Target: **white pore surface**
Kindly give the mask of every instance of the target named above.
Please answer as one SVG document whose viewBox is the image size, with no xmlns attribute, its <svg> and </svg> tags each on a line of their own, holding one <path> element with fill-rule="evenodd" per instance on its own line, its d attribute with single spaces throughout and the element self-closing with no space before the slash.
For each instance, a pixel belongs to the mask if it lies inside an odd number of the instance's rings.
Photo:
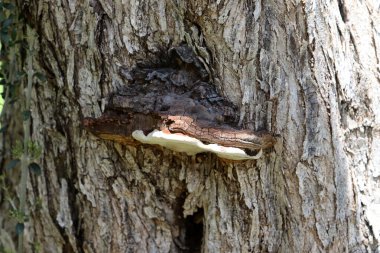
<svg viewBox="0 0 380 253">
<path fill-rule="evenodd" d="M 133 138 L 143 143 L 148 144 L 155 144 L 160 145 L 174 151 L 179 152 L 183 152 L 189 155 L 194 155 L 198 153 L 207 152 L 211 152 L 222 158 L 233 160 L 239 160 L 256 159 L 260 158 L 262 154 L 262 150 L 259 151 L 257 155 L 253 156 L 247 155 L 244 150 L 238 148 L 221 146 L 217 144 L 203 144 L 200 140 L 185 135 L 164 133 L 164 132 L 156 130 L 153 131 L 146 136 L 141 130 L 135 130 L 132 134 Z"/>
</svg>

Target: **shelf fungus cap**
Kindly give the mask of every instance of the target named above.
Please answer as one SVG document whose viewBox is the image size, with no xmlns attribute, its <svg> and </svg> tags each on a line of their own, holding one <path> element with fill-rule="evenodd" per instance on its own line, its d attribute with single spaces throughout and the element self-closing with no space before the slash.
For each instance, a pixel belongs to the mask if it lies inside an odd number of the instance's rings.
<svg viewBox="0 0 380 253">
<path fill-rule="evenodd" d="M 262 148 L 255 156 L 248 155 L 243 149 L 232 147 L 226 147 L 216 144 L 204 144 L 199 140 L 195 138 L 180 134 L 175 134 L 165 133 L 156 129 L 147 135 L 146 135 L 140 130 L 135 130 L 132 134 L 133 138 L 141 142 L 146 144 L 159 145 L 167 148 L 174 151 L 179 152 L 183 152 L 189 155 L 194 155 L 198 153 L 211 152 L 222 158 L 232 160 L 240 160 L 259 159 L 262 154 Z"/>
</svg>

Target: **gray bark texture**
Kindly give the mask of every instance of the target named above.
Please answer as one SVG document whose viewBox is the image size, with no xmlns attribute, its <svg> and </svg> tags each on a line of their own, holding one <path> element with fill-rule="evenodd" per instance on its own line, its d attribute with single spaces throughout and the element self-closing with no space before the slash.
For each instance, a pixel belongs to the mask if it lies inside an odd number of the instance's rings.
<svg viewBox="0 0 380 253">
<path fill-rule="evenodd" d="M 42 252 L 348 252 L 380 252 L 380 6 L 378 1 L 334 0 L 284 0 L 195 0 L 191 1 L 171 0 L 60 0 L 54 1 L 30 0 L 23 7 L 29 23 L 38 33 L 38 51 L 34 62 L 36 69 L 48 76 L 48 82 L 33 86 L 32 103 L 32 138 L 42 146 L 42 176 L 29 175 L 27 202 L 30 219 L 26 224 L 26 252 L 32 252 L 32 243 L 39 242 Z M 265 150 L 260 159 L 240 162 L 224 161 L 211 154 L 202 154 L 192 157 L 160 147 L 147 145 L 133 146 L 100 139 L 84 129 L 81 122 L 86 117 L 100 118 L 111 94 L 129 83 L 120 69 L 132 69 L 136 64 L 158 61 L 162 53 L 182 43 L 190 46 L 209 73 L 210 81 L 225 98 L 239 108 L 236 112 L 242 127 L 252 130 L 267 130 L 278 135 L 276 146 Z"/>
</svg>

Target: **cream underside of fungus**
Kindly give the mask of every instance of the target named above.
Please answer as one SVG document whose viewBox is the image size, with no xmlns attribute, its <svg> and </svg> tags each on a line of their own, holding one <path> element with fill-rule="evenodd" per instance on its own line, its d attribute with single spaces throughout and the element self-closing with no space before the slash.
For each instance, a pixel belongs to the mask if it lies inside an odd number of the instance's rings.
<svg viewBox="0 0 380 253">
<path fill-rule="evenodd" d="M 150 133 L 146 135 L 140 130 L 135 130 L 132 134 L 133 138 L 143 143 L 148 144 L 153 144 L 160 145 L 174 151 L 179 152 L 183 152 L 189 155 L 194 155 L 198 153 L 209 152 L 215 153 L 219 157 L 232 160 L 238 160 L 259 159 L 262 154 L 262 149 L 254 156 L 247 155 L 245 151 L 239 148 L 221 146 L 217 144 L 204 144 L 199 140 L 195 138 L 180 134 L 175 134 L 165 133 L 161 131 L 155 130 Z"/>
</svg>

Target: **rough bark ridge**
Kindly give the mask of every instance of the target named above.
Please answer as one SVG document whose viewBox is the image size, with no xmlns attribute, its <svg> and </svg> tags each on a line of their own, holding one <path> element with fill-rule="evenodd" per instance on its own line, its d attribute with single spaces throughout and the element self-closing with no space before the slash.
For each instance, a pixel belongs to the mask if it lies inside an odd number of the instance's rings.
<svg viewBox="0 0 380 253">
<path fill-rule="evenodd" d="M 25 5 L 29 20 L 40 36 L 39 66 L 49 77 L 49 83 L 35 87 L 33 109 L 33 137 L 43 145 L 43 175 L 38 178 L 31 176 L 29 184 L 29 198 L 31 221 L 27 228 L 29 240 L 41 242 L 44 252 L 238 252 L 374 252 L 379 249 L 380 227 L 376 220 L 379 208 L 380 121 L 379 64 L 380 59 L 379 8 L 375 1 L 274 0 L 240 1 L 169 1 L 152 0 L 118 1 L 105 0 L 48 2 L 33 0 Z M 239 124 L 250 130 L 267 129 L 282 136 L 273 149 L 267 150 L 260 160 L 241 163 L 224 163 L 207 154 L 192 158 L 163 149 L 144 146 L 132 147 L 98 139 L 81 128 L 80 121 L 86 117 L 100 118 L 109 95 L 122 88 L 128 80 L 120 72 L 121 67 L 132 68 L 144 60 L 157 58 L 159 53 L 185 42 L 194 49 L 220 93 L 236 106 Z M 40 209 L 34 209 L 33 205 L 39 198 L 42 204 Z"/>
</svg>

